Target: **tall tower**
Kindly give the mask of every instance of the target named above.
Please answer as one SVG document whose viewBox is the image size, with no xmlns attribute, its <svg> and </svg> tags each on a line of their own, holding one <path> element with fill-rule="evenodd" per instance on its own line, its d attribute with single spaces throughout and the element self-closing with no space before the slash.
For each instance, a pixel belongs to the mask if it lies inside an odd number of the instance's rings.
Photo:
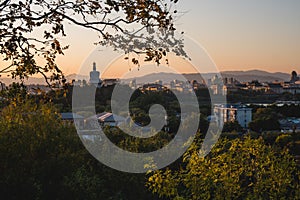
<svg viewBox="0 0 300 200">
<path fill-rule="evenodd" d="M 90 84 L 92 84 L 99 85 L 97 84 L 101 83 L 100 76 L 100 72 L 96 70 L 96 64 L 97 63 L 93 62 L 93 71 L 90 72 L 90 81 L 89 79 Z"/>
</svg>

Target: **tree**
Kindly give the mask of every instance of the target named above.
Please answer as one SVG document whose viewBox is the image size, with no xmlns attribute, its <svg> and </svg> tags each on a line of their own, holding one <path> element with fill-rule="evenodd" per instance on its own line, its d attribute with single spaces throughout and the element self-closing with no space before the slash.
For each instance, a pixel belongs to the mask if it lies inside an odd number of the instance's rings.
<svg viewBox="0 0 300 200">
<path fill-rule="evenodd" d="M 57 195 L 62 196 L 68 189 L 64 184 L 62 180 L 66 177 L 70 176 L 77 167 L 83 158 L 80 152 L 82 149 L 80 142 L 76 136 L 74 127 L 67 124 L 63 124 L 60 120 L 52 105 L 38 104 L 29 100 L 16 100 L 2 110 L 0 117 L 0 152 L 1 164 L 0 171 L 1 175 L 0 182 L 3 198 L 12 199 L 36 199 L 40 198 L 45 199 L 53 197 Z"/>
<path fill-rule="evenodd" d="M 254 115 L 254 117 L 253 121 L 249 123 L 249 128 L 254 131 L 259 132 L 263 131 L 276 130 L 280 130 L 280 126 L 278 114 L 273 110 L 270 108 L 259 108 Z"/>
<path fill-rule="evenodd" d="M 180 55 L 184 54 L 182 40 L 178 39 L 174 36 L 175 29 L 173 23 L 175 18 L 173 16 L 178 12 L 172 8 L 179 0 L 108 0 L 104 1 L 94 0 L 80 0 L 74 1 L 56 0 L 52 1 L 44 0 L 24 0 L 20 1 L 12 0 L 2 0 L 0 4 L 0 53 L 10 64 L 0 69 L 0 74 L 11 72 L 14 78 L 18 77 L 22 79 L 34 74 L 39 73 L 43 75 L 47 81 L 58 80 L 64 75 L 55 62 L 57 55 L 63 54 L 64 50 L 69 46 L 62 47 L 58 38 L 59 36 L 66 37 L 65 28 L 65 24 L 68 23 L 95 31 L 99 36 L 99 40 L 97 43 L 104 46 L 109 45 L 115 49 L 124 51 L 125 53 L 134 52 L 138 54 L 146 54 L 145 61 L 153 61 L 159 64 L 161 59 L 170 51 Z M 43 37 L 39 38 L 30 36 L 36 30 L 43 31 Z M 42 57 L 46 63 L 38 63 L 37 57 Z M 132 63 L 139 64 L 139 60 L 132 58 Z M 50 77 L 46 76 L 51 73 Z"/>
<path fill-rule="evenodd" d="M 149 177 L 147 185 L 151 191 L 169 199 L 265 199 L 300 199 L 299 171 L 293 158 L 287 151 L 276 152 L 272 147 L 264 144 L 263 139 L 250 139 L 250 136 L 245 138 L 232 140 L 224 139 L 218 142 L 209 155 L 203 158 L 199 156 L 199 149 L 195 143 L 184 156 L 183 163 L 180 169 L 176 171 L 168 169 L 155 172 Z"/>
<path fill-rule="evenodd" d="M 226 133 L 235 131 L 237 132 L 241 132 L 243 129 L 240 124 L 236 121 L 230 122 L 232 121 L 224 123 L 223 130 L 223 132 L 228 132 Z"/>
<path fill-rule="evenodd" d="M 72 123 L 63 122 L 53 105 L 48 103 L 38 102 L 26 99 L 19 98 L 12 102 L 0 112 L 0 159 L 1 163 L 0 168 L 0 190 L 2 199 L 86 199 L 90 200 L 95 199 L 156 199 L 144 186 L 145 178 L 143 174 L 131 174 L 120 172 L 105 166 L 90 155 L 81 142 Z M 129 141 L 129 144 L 119 143 L 121 147 L 125 146 L 132 151 L 137 140 L 137 147 L 144 150 L 147 148 L 158 148 L 169 141 L 170 136 L 166 132 L 155 138 L 156 144 L 150 139 L 146 142 L 140 142 L 135 138 Z M 121 133 L 107 132 L 109 138 L 117 138 Z M 125 138 L 122 142 L 126 142 Z"/>
</svg>

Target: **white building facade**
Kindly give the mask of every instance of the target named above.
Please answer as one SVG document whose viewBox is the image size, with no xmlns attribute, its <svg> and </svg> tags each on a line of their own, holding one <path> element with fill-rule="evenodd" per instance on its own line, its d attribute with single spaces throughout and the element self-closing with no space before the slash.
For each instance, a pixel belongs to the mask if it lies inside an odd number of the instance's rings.
<svg viewBox="0 0 300 200">
<path fill-rule="evenodd" d="M 225 105 L 221 104 L 223 105 L 215 105 L 214 109 L 214 113 L 216 121 L 218 126 L 222 126 L 227 122 L 232 122 L 236 121 L 244 128 L 248 128 L 248 124 L 252 121 L 252 108 L 249 108 L 243 105 Z"/>
<path fill-rule="evenodd" d="M 96 86 L 102 82 L 100 78 L 100 72 L 96 70 L 96 64 L 94 61 L 93 66 L 93 71 L 90 72 L 90 78 L 89 82 L 90 84 L 94 84 Z"/>
</svg>

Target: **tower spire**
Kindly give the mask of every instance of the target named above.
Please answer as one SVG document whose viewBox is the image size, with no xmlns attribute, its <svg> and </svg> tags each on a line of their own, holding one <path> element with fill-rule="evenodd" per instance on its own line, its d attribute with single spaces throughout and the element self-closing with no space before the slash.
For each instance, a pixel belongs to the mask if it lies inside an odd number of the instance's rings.
<svg viewBox="0 0 300 200">
<path fill-rule="evenodd" d="M 93 62 L 93 71 L 96 71 L 96 62 Z"/>
</svg>

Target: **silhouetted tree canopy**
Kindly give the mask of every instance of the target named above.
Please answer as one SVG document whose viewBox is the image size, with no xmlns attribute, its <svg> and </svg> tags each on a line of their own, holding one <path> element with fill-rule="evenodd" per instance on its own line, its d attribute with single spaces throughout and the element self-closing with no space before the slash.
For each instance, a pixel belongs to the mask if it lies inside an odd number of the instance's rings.
<svg viewBox="0 0 300 200">
<path fill-rule="evenodd" d="M 231 132 L 237 131 L 235 132 L 241 132 L 243 129 L 240 124 L 236 121 L 232 122 L 231 121 L 229 122 L 224 123 L 223 132 L 228 132 L 226 133 Z"/>
<path fill-rule="evenodd" d="M 182 39 L 176 39 L 175 30 L 173 23 L 177 12 L 174 7 L 178 0 L 80 0 L 0 0 L 0 53 L 9 64 L 6 66 L 0 66 L 0 75 L 4 73 L 12 73 L 12 77 L 23 79 L 31 75 L 39 73 L 44 75 L 45 79 L 49 82 L 63 78 L 63 74 L 59 67 L 55 61 L 57 55 L 62 54 L 69 46 L 61 46 L 59 39 L 66 36 L 65 29 L 65 24 L 67 23 L 95 31 L 99 36 L 99 40 L 95 42 L 100 45 L 113 47 L 116 50 L 122 50 L 125 54 L 132 52 L 139 54 L 145 54 L 145 61 L 153 61 L 159 64 L 161 59 L 165 57 L 168 52 L 173 52 L 178 55 L 184 55 Z M 42 31 L 41 37 L 31 36 L 35 31 Z M 138 65 L 139 61 L 132 57 L 132 62 Z M 37 57 L 41 57 L 45 62 L 38 62 Z"/>
<path fill-rule="evenodd" d="M 274 130 L 280 130 L 280 124 L 278 120 L 279 120 L 278 113 L 274 112 L 275 111 L 270 108 L 259 108 L 254 115 L 253 120 L 253 121 L 249 123 L 249 128 L 254 131 L 258 132 Z"/>
</svg>

